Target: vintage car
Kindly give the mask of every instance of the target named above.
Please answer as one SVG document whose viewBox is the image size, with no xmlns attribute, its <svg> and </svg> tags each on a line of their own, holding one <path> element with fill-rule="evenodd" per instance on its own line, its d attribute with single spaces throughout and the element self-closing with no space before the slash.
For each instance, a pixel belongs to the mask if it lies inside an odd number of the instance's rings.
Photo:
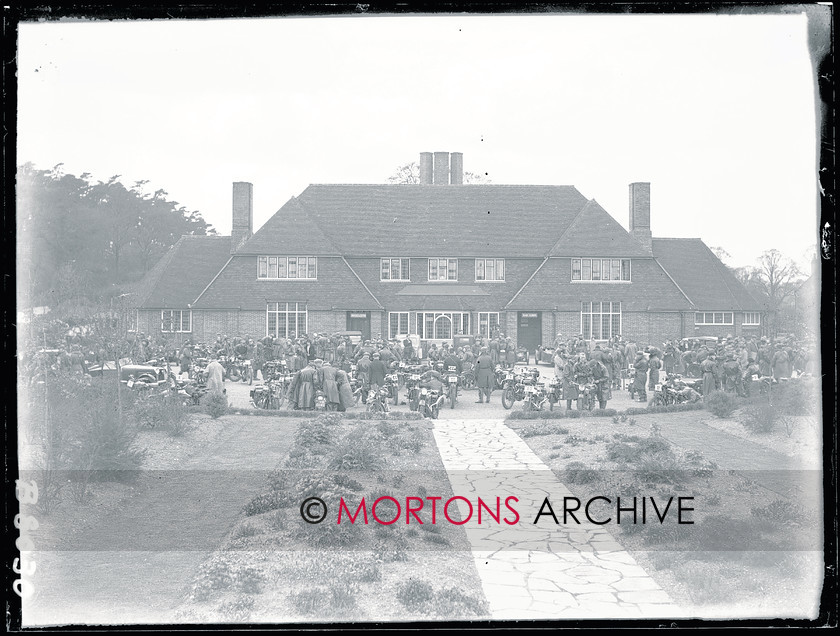
<svg viewBox="0 0 840 636">
<path fill-rule="evenodd" d="M 167 371 L 165 366 L 126 363 L 120 365 L 120 380 L 123 384 L 127 384 L 132 377 L 138 382 L 144 382 L 152 384 L 158 384 L 165 381 L 167 376 Z M 94 377 L 98 376 L 111 377 L 116 373 L 116 362 L 107 362 L 102 365 L 93 366 L 89 368 L 89 374 Z"/>
</svg>

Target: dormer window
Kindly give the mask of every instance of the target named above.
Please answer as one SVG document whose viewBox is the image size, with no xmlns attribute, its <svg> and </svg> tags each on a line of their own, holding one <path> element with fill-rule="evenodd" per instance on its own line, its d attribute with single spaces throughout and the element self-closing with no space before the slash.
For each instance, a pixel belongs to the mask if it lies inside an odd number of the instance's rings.
<svg viewBox="0 0 840 636">
<path fill-rule="evenodd" d="M 428 281 L 458 281 L 458 258 L 429 258 L 429 268 Z"/>
<path fill-rule="evenodd" d="M 571 281 L 600 282 L 631 282 L 631 259 L 574 258 L 571 261 Z"/>
<path fill-rule="evenodd" d="M 313 280 L 317 278 L 317 257 L 311 256 L 258 256 L 258 279 L 267 280 L 308 279 Z"/>
</svg>

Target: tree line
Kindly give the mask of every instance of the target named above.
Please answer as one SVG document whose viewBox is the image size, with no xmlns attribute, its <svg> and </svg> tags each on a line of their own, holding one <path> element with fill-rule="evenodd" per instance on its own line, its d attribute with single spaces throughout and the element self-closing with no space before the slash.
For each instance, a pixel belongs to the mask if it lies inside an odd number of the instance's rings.
<svg viewBox="0 0 840 636">
<path fill-rule="evenodd" d="M 39 170 L 31 162 L 18 166 L 17 179 L 18 282 L 20 299 L 28 306 L 46 305 L 53 307 L 72 301 L 97 302 L 118 295 L 128 285 L 140 279 L 182 235 L 215 235 L 215 231 L 197 211 L 190 211 L 170 198 L 165 190 L 147 191 L 148 181 L 138 181 L 127 187 L 117 174 L 106 181 L 94 181 L 88 172 L 78 176 L 64 173 L 61 163 L 50 170 Z"/>
</svg>

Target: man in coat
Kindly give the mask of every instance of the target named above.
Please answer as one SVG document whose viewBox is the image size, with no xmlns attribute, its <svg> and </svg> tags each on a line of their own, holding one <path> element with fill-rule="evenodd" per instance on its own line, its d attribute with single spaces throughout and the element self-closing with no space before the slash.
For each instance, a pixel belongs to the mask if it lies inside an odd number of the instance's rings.
<svg viewBox="0 0 840 636">
<path fill-rule="evenodd" d="M 640 402 L 647 402 L 646 386 L 649 364 L 642 351 L 637 351 L 634 363 L 635 374 L 634 377 L 634 382 L 631 388 L 631 397 L 638 392 Z"/>
<path fill-rule="evenodd" d="M 701 369 L 703 381 L 703 394 L 704 402 L 715 390 L 715 378 L 716 356 L 713 352 L 701 363 Z"/>
<path fill-rule="evenodd" d="M 339 388 L 337 382 L 337 369 L 327 361 L 323 363 L 320 372 L 322 388 L 324 392 L 327 404 L 327 410 L 338 410 L 341 402 Z"/>
<path fill-rule="evenodd" d="M 299 372 L 296 395 L 297 395 L 296 403 L 299 410 L 313 410 L 315 405 L 315 395 L 318 376 L 318 372 L 315 366 L 314 361 L 310 361 L 306 367 Z"/>
<path fill-rule="evenodd" d="M 494 382 L 494 366 L 487 347 L 483 347 L 480 352 L 475 364 L 476 380 L 479 399 L 476 403 L 483 403 L 486 396 L 486 402 L 489 404 Z"/>
<path fill-rule="evenodd" d="M 225 390 L 223 385 L 225 372 L 224 368 L 218 360 L 214 359 L 206 366 L 207 376 L 207 384 L 208 395 L 214 393 L 223 394 Z"/>
<path fill-rule="evenodd" d="M 380 353 L 377 352 L 373 354 L 370 366 L 370 386 L 371 390 L 376 391 L 380 387 L 384 385 L 387 372 L 387 368 L 381 359 Z"/>
</svg>

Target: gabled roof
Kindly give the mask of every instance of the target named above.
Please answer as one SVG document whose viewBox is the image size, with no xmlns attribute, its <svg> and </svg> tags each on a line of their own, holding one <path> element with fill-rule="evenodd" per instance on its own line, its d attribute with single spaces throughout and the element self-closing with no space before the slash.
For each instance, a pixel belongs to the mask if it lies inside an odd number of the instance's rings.
<svg viewBox="0 0 840 636">
<path fill-rule="evenodd" d="M 762 304 L 755 300 L 734 275 L 699 238 L 653 238 L 652 243 L 654 256 L 663 268 L 695 306 L 699 310 L 736 310 L 759 311 L 766 309 Z"/>
<path fill-rule="evenodd" d="M 608 257 L 650 257 L 638 241 L 634 238 L 608 213 L 592 198 L 583 208 L 559 238 L 550 251 L 549 256 L 585 256 Z"/>
<path fill-rule="evenodd" d="M 340 253 L 294 196 L 258 230 L 236 253 L 241 254 L 294 254 L 304 250 L 307 255 L 336 255 Z"/>
<path fill-rule="evenodd" d="M 308 216 L 332 244 L 340 247 L 344 256 L 381 256 L 386 245 L 390 253 L 401 256 L 518 257 L 545 257 L 560 234 L 565 230 L 587 202 L 586 198 L 572 186 L 464 185 L 311 185 L 296 199 Z M 277 214 L 245 247 L 249 253 L 256 253 L 280 240 L 287 229 Z M 258 249 L 256 239 L 261 234 L 266 237 Z M 303 245 L 313 240 L 307 235 Z"/>
<path fill-rule="evenodd" d="M 178 308 L 185 308 L 194 301 L 230 258 L 230 236 L 185 235 L 181 237 L 143 278 L 136 288 L 139 299 L 138 307 L 151 309 Z"/>
<path fill-rule="evenodd" d="M 373 310 L 382 309 L 381 305 L 365 287 L 342 257 L 320 257 L 317 262 L 318 280 L 257 280 L 257 256 L 237 254 L 224 265 L 209 285 L 210 277 L 204 282 L 206 288 L 196 300 L 193 307 L 197 309 L 222 309 L 265 310 L 267 303 L 280 302 L 291 302 L 306 303 L 309 310 Z"/>
</svg>

